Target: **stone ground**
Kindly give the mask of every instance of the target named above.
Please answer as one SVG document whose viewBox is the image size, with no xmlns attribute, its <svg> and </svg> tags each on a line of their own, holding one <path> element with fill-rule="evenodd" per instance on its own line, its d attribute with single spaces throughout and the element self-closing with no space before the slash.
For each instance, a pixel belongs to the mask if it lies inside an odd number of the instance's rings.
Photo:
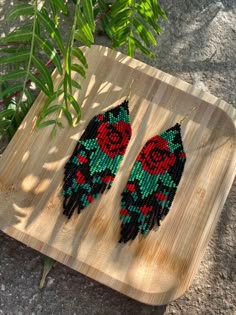
<svg viewBox="0 0 236 315">
<path fill-rule="evenodd" d="M 166 306 L 150 306 L 139 303 L 104 286 L 58 263 L 51 272 L 48 278 L 46 287 L 41 291 L 38 286 L 41 274 L 42 255 L 0 232 L 0 315 L 56 314 L 71 315 L 122 315 L 135 314 L 143 315 L 147 314 L 205 315 L 217 314 L 232 315 L 236 314 L 236 241 L 235 237 L 236 223 L 236 181 L 227 199 L 215 232 L 210 242 L 198 272 L 192 285 L 185 295 Z M 156 58 L 150 61 L 139 54 L 137 58 L 202 88 L 229 102 L 232 106 L 236 106 L 236 0 L 224 0 L 220 1 L 208 0 L 165 0 L 161 1 L 169 17 L 169 21 L 164 26 L 165 30 L 156 49 Z M 0 0 L 0 30 L 2 34 L 8 26 L 3 19 L 8 9 L 10 1 Z M 106 38 L 98 37 L 96 42 L 107 46 Z M 16 0 L 10 2 L 16 4 Z"/>
</svg>

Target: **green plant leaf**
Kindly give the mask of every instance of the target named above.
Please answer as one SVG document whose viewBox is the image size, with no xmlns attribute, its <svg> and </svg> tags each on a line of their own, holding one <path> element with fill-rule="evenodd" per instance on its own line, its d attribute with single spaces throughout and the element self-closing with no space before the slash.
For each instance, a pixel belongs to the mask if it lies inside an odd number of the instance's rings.
<svg viewBox="0 0 236 315">
<path fill-rule="evenodd" d="M 54 16 L 54 17 L 58 18 L 58 14 L 62 12 L 64 15 L 68 15 L 68 9 L 67 5 L 66 5 L 64 0 L 50 0 L 49 3 Z"/>
<path fill-rule="evenodd" d="M 133 23 L 137 32 L 143 41 L 146 45 L 148 47 L 150 47 L 152 45 L 156 45 L 157 43 L 155 38 L 152 33 L 148 30 L 148 27 L 145 21 L 140 19 L 139 17 L 134 17 L 133 19 Z"/>
<path fill-rule="evenodd" d="M 71 68 L 71 48 L 70 46 L 68 47 L 67 48 L 65 62 L 65 70 L 67 74 L 70 74 Z"/>
<path fill-rule="evenodd" d="M 113 44 L 112 46 L 113 48 L 117 48 L 122 46 L 126 44 L 128 39 L 128 37 L 123 37 L 125 38 L 119 38 L 115 40 L 113 40 Z"/>
<path fill-rule="evenodd" d="M 36 128 L 40 129 L 41 128 L 51 125 L 55 125 L 57 123 L 56 120 L 46 120 L 48 121 L 41 122 L 37 124 L 36 122 Z"/>
<path fill-rule="evenodd" d="M 0 92 L 0 99 L 4 99 L 4 98 L 9 96 L 15 93 L 16 92 L 21 91 L 23 88 L 23 84 L 16 84 L 18 85 L 13 85 L 8 87 L 8 88 L 5 89 Z"/>
<path fill-rule="evenodd" d="M 14 80 L 19 79 L 26 76 L 27 72 L 26 70 L 17 70 L 1 75 L 0 77 L 0 81 L 10 80 Z"/>
<path fill-rule="evenodd" d="M 45 8 L 42 8 L 41 12 L 39 11 L 38 10 L 37 15 L 39 19 L 45 27 L 50 36 L 56 43 L 63 55 L 65 50 L 64 48 L 62 38 L 60 33 L 56 27 L 55 26 L 53 22 L 50 18 Z"/>
<path fill-rule="evenodd" d="M 91 0 L 87 0 L 82 2 L 83 6 L 83 11 L 85 19 L 89 25 L 92 31 L 93 33 L 95 29 L 94 15 L 93 8 L 93 4 Z"/>
<path fill-rule="evenodd" d="M 35 83 L 37 87 L 43 91 L 47 96 L 50 96 L 50 92 L 47 87 L 46 88 L 45 82 L 43 82 L 40 78 L 35 75 L 31 73 L 28 73 L 28 75 L 31 81 Z"/>
<path fill-rule="evenodd" d="M 30 90 L 31 89 L 25 88 L 24 92 L 27 98 L 28 105 L 32 106 L 31 105 L 33 104 L 34 100 L 34 99 Z"/>
<path fill-rule="evenodd" d="M 31 107 L 32 103 L 30 105 L 25 102 L 21 102 L 19 105 L 20 115 L 21 113 L 24 114 L 20 116 L 23 118 L 24 118 L 28 112 L 30 107 Z M 27 90 L 26 88 L 25 92 Z"/>
<path fill-rule="evenodd" d="M 12 120 L 12 123 L 15 125 L 16 129 L 18 128 L 21 123 L 23 119 L 17 111 L 16 111 L 14 116 Z"/>
<path fill-rule="evenodd" d="M 57 15 L 58 10 L 57 9 L 57 5 L 56 7 L 55 1 L 49 0 L 49 4 L 54 17 Z"/>
<path fill-rule="evenodd" d="M 8 109 L 9 107 L 10 106 L 15 105 L 15 100 L 12 98 L 7 99 L 10 95 L 11 97 L 11 91 L 9 89 L 10 87 L 7 81 L 3 81 L 2 83 L 1 81 L 1 88 L 0 99 L 4 99 L 3 108 L 4 109 Z M 9 90 L 9 94 L 8 92 Z M 3 95 L 5 96 L 2 96 Z"/>
<path fill-rule="evenodd" d="M 111 20 L 109 24 L 110 29 L 111 27 L 112 32 L 115 32 L 121 28 L 123 28 L 130 24 L 130 18 L 132 15 L 133 14 L 131 10 L 129 8 L 119 13 L 113 18 Z"/>
<path fill-rule="evenodd" d="M 119 13 L 123 11 L 129 7 L 129 1 L 125 0 L 118 0 L 120 1 L 115 1 L 113 5 L 112 3 L 112 7 L 110 13 L 111 17 L 114 17 Z"/>
<path fill-rule="evenodd" d="M 102 13 L 106 12 L 109 7 L 107 2 L 103 0 L 99 0 L 97 1 L 100 8 L 100 10 Z"/>
<path fill-rule="evenodd" d="M 2 110 L 0 113 L 0 121 L 4 119 L 9 119 L 10 117 L 10 120 L 15 113 L 15 110 L 11 109 L 4 109 L 6 110 Z"/>
<path fill-rule="evenodd" d="M 0 39 L 0 43 L 4 43 L 19 42 L 25 42 L 29 41 L 30 42 L 32 38 L 32 33 L 31 31 L 25 32 L 26 31 L 17 30 L 7 35 L 7 36 Z"/>
<path fill-rule="evenodd" d="M 78 60 L 82 63 L 85 68 L 88 68 L 87 60 L 86 59 L 84 55 L 84 54 L 80 48 L 77 48 L 73 47 L 72 50 L 72 55 L 76 57 L 77 57 Z"/>
<path fill-rule="evenodd" d="M 56 91 L 48 97 L 44 105 L 43 110 L 44 110 L 57 98 L 64 92 L 62 91 L 64 90 L 60 89 Z"/>
<path fill-rule="evenodd" d="M 52 133 L 51 134 L 53 138 L 55 138 L 57 133 L 57 125 L 55 124 L 52 130 Z"/>
<path fill-rule="evenodd" d="M 63 14 L 68 15 L 68 9 L 67 5 L 66 5 L 64 0 L 55 0 L 57 1 L 53 0 L 50 0 L 50 2 L 56 2 L 56 6 L 60 9 Z"/>
<path fill-rule="evenodd" d="M 18 5 L 14 5 L 12 9 L 9 12 L 7 16 L 7 20 L 11 20 L 17 18 L 15 17 L 24 16 L 30 16 L 34 15 L 34 7 L 30 4 L 22 4 Z"/>
<path fill-rule="evenodd" d="M 25 49 L 27 44 L 22 45 L 20 44 L 16 46 L 10 46 L 13 44 L 8 43 L 8 46 L 4 47 L 0 47 L 0 53 L 8 53 L 12 54 L 13 53 L 17 53 L 22 52 L 26 53 L 29 52 Z"/>
<path fill-rule="evenodd" d="M 149 47 L 157 44 L 155 35 L 161 31 L 159 20 L 167 17 L 156 0 L 78 0 L 74 0 L 76 10 L 72 27 L 69 34 L 69 41 L 62 36 L 61 23 L 61 14 L 68 14 L 68 1 L 59 0 L 44 1 L 36 8 L 35 2 L 14 7 L 10 11 L 9 18 L 13 19 L 22 16 L 27 16 L 26 21 L 0 41 L 6 43 L 6 47 L 0 48 L 0 53 L 4 53 L 0 60 L 0 65 L 10 65 L 12 70 L 1 77 L 0 81 L 4 87 L 0 95 L 4 100 L 3 109 L 9 109 L 8 116 L 2 119 L 4 127 L 0 131 L 6 130 L 9 136 L 12 136 L 32 104 L 34 99 L 28 86 L 29 79 L 33 81 L 48 97 L 37 123 L 39 129 L 52 124 L 52 133 L 56 133 L 58 127 L 63 127 L 58 118 L 50 119 L 48 115 L 62 113 L 67 120 L 69 125 L 74 125 L 74 121 L 78 122 L 81 115 L 79 104 L 72 94 L 72 88 L 81 89 L 79 81 L 73 79 L 72 71 L 77 72 L 80 76 L 85 77 L 88 66 L 86 58 L 81 49 L 74 47 L 74 39 L 89 47 L 94 42 L 95 18 L 98 17 L 105 32 L 113 41 L 113 47 L 119 47 L 123 45 L 127 45 L 129 55 L 134 56 L 136 49 L 148 56 L 154 56 Z M 54 84 L 50 72 L 38 56 L 46 55 L 53 63 L 61 76 L 58 91 L 54 91 Z M 20 85 L 12 81 L 24 78 L 24 84 Z M 36 73 L 31 72 L 32 66 L 38 69 Z M 22 92 L 27 99 L 23 102 L 21 98 Z M 5 80 L 9 80 L 12 85 L 7 85 Z M 61 51 L 64 63 L 59 56 Z M 60 95 L 64 96 L 57 100 Z M 17 47 L 13 46 L 17 42 Z M 9 99 L 13 95 L 17 96 Z M 73 118 L 75 113 L 77 117 Z"/>
<path fill-rule="evenodd" d="M 101 24 L 105 33 L 106 33 L 109 38 L 111 38 L 112 34 L 109 27 L 110 17 L 111 12 L 107 12 L 109 11 L 109 4 L 105 2 L 107 1 L 102 0 L 98 0 L 97 2 L 97 6 L 98 4 L 100 14 L 102 14 L 101 20 Z M 104 14 L 105 13 L 107 14 Z"/>
<path fill-rule="evenodd" d="M 76 30 L 74 34 L 74 38 L 79 41 L 86 46 L 90 47 L 92 43 L 84 34 L 81 30 Z"/>
<path fill-rule="evenodd" d="M 120 12 L 117 12 L 111 20 L 110 26 L 111 25 L 117 25 L 124 24 L 124 25 L 128 23 L 130 23 L 130 22 L 128 19 L 125 24 L 124 22 L 125 20 L 125 18 L 129 18 L 133 13 L 131 9 L 128 7 L 126 8 Z M 113 13 L 114 15 L 114 12 Z"/>
<path fill-rule="evenodd" d="M 31 56 L 32 60 L 32 61 L 36 68 L 39 70 L 40 74 L 47 85 L 49 90 L 50 94 L 53 93 L 54 89 L 53 81 L 52 80 L 51 75 L 48 69 L 41 60 L 40 60 L 33 55 Z"/>
<path fill-rule="evenodd" d="M 69 110 L 65 107 L 62 108 L 62 109 L 65 116 L 70 126 L 74 125 L 73 124 L 73 119 L 71 114 Z"/>
<path fill-rule="evenodd" d="M 63 108 L 62 107 L 61 105 L 53 105 L 47 108 L 48 109 L 43 110 L 39 117 L 38 122 L 39 123 L 46 117 L 52 113 L 53 113 Z"/>
<path fill-rule="evenodd" d="M 147 1 L 151 7 L 153 12 L 154 12 L 155 16 L 160 16 L 164 19 L 167 19 L 167 17 L 164 11 L 160 6 L 161 5 L 159 5 L 157 0 L 147 0 Z"/>
<path fill-rule="evenodd" d="M 55 264 L 57 262 L 51 258 L 47 256 L 44 256 L 43 263 L 43 271 L 41 279 L 39 286 L 40 290 L 41 289 L 44 287 L 46 278 L 49 273 Z"/>
<path fill-rule="evenodd" d="M 74 71 L 78 73 L 83 77 L 86 78 L 86 72 L 83 67 L 77 64 L 72 64 L 71 68 L 73 72 Z"/>
<path fill-rule="evenodd" d="M 154 57 L 155 56 L 152 51 L 151 51 L 142 45 L 142 43 L 138 40 L 136 38 L 132 37 L 132 38 L 134 41 L 137 48 L 146 55 L 150 57 Z"/>
<path fill-rule="evenodd" d="M 112 32 L 111 39 L 112 39 L 116 41 L 123 41 L 121 40 L 126 39 L 130 36 L 131 30 L 129 23 L 128 25 L 120 29 L 120 30 L 113 33 Z"/>
<path fill-rule="evenodd" d="M 119 47 L 125 44 L 129 41 L 130 36 L 132 35 L 132 32 L 129 24 L 128 26 L 123 28 L 116 32 L 114 32 L 112 37 L 113 43 L 113 47 Z M 128 49 L 129 51 L 129 48 Z"/>
<path fill-rule="evenodd" d="M 67 86 L 69 89 L 70 93 L 72 93 L 71 72 L 71 47 L 69 47 L 71 46 L 67 47 L 65 61 L 65 68 L 64 85 L 64 91 L 67 91 Z"/>
<path fill-rule="evenodd" d="M 61 64 L 61 61 L 55 48 L 51 45 L 49 41 L 43 39 L 37 35 L 35 35 L 35 38 L 41 48 L 46 53 L 50 60 L 52 60 L 53 63 L 56 67 L 59 73 L 60 74 L 64 73 L 63 72 Z"/>
<path fill-rule="evenodd" d="M 15 63 L 25 61 L 29 59 L 29 53 L 23 52 L 19 52 L 12 54 L 9 56 L 4 56 L 0 58 L 0 64 L 4 64 Z"/>
<path fill-rule="evenodd" d="M 157 22 L 157 18 L 153 12 L 148 4 L 143 1 L 141 3 L 137 3 L 135 6 L 137 13 L 146 21 L 151 25 L 157 34 L 161 34 L 160 33 L 162 30 L 160 26 L 159 26 Z"/>
<path fill-rule="evenodd" d="M 72 79 L 72 86 L 78 89 L 81 89 L 81 85 L 76 81 Z"/>
<path fill-rule="evenodd" d="M 90 43 L 93 43 L 94 41 L 94 39 L 92 31 L 90 28 L 89 24 L 86 21 L 81 11 L 82 10 L 78 10 L 77 15 L 77 22 L 79 30 L 82 31 L 85 36 Z"/>
<path fill-rule="evenodd" d="M 111 8 L 107 2 L 103 0 L 98 0 L 99 13 L 101 14 L 101 19 L 100 19 L 102 27 L 104 31 L 107 35 L 110 38 L 112 34 L 111 30 L 110 32 L 109 24 L 110 20 Z"/>
<path fill-rule="evenodd" d="M 64 90 L 63 88 L 64 96 L 64 98 L 66 106 L 68 106 L 67 101 L 68 90 L 67 81 L 68 78 L 66 74 L 65 73 L 63 80 L 63 86 Z"/>
<path fill-rule="evenodd" d="M 1 119 L 0 122 L 0 129 L 2 130 L 6 130 L 11 124 L 11 120 Z"/>
<path fill-rule="evenodd" d="M 132 57 L 134 56 L 135 43 L 132 37 L 129 37 L 128 40 L 128 55 Z"/>
<path fill-rule="evenodd" d="M 35 35 L 40 36 L 41 30 L 41 26 L 38 18 L 36 16 L 35 25 L 35 30 L 34 37 Z M 34 39 L 35 41 L 35 36 Z"/>
<path fill-rule="evenodd" d="M 76 123 L 78 123 L 81 117 L 81 112 L 80 107 L 78 103 L 72 95 L 68 94 L 68 99 L 71 104 L 75 110 L 76 114 L 77 114 L 77 118 Z"/>
</svg>

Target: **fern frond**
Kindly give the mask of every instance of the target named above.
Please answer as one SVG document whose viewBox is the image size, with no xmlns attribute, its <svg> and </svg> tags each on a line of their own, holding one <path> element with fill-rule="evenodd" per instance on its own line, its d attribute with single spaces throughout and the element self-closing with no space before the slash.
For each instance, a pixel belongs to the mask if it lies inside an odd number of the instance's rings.
<svg viewBox="0 0 236 315">
<path fill-rule="evenodd" d="M 159 19 L 165 19 L 166 15 L 159 5 L 157 0 L 116 0 L 112 5 L 110 10 L 105 19 L 102 19 L 102 23 L 104 30 L 111 39 L 113 43 L 113 48 L 118 48 L 122 46 L 127 46 L 128 55 L 134 56 L 136 50 L 138 50 L 150 57 L 154 56 L 150 48 L 158 43 L 154 34 L 158 34 L 162 31 L 159 25 Z M 99 6 L 104 9 L 107 7 L 104 0 L 98 0 Z"/>
</svg>

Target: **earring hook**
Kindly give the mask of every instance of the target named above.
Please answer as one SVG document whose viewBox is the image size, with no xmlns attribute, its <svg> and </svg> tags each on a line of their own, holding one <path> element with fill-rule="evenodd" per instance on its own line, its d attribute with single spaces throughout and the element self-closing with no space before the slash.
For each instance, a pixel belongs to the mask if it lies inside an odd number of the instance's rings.
<svg viewBox="0 0 236 315">
<path fill-rule="evenodd" d="M 189 118 L 190 114 L 193 114 L 191 113 L 197 109 L 197 106 L 194 106 L 189 113 L 186 114 L 179 122 L 179 124 L 181 124 L 185 121 L 184 120 Z"/>
</svg>

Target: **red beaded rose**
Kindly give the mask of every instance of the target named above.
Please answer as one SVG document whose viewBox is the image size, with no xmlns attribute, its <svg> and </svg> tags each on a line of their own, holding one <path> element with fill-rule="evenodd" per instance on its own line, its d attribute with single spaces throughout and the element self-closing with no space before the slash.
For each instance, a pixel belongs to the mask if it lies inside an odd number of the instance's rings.
<svg viewBox="0 0 236 315">
<path fill-rule="evenodd" d="M 122 121 L 120 121 L 116 124 L 110 124 L 106 122 L 102 123 L 99 127 L 98 130 L 97 141 L 102 151 L 106 153 L 109 157 L 113 158 L 118 155 L 124 155 L 127 146 L 130 138 L 131 136 L 131 129 L 130 124 L 126 123 Z"/>
<path fill-rule="evenodd" d="M 155 136 L 147 142 L 137 159 L 137 160 L 141 162 L 144 170 L 149 173 L 155 175 L 160 174 L 158 173 L 163 174 L 167 171 L 168 171 L 170 167 L 174 165 L 176 158 L 174 154 L 169 151 L 168 144 L 167 140 L 159 136 Z"/>
</svg>

